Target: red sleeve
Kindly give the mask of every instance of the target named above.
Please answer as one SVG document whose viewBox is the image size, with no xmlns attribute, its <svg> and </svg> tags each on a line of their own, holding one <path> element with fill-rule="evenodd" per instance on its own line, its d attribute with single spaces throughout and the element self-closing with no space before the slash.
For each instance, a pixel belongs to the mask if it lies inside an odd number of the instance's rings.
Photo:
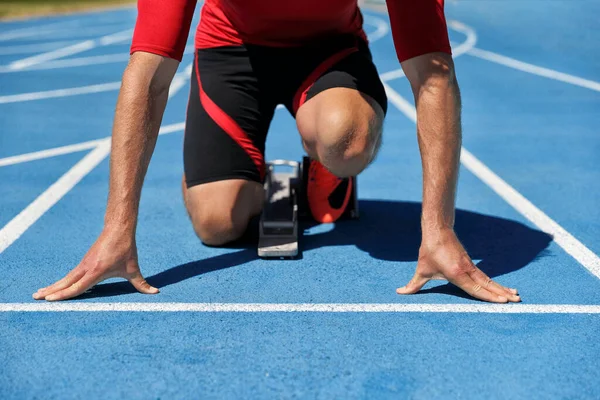
<svg viewBox="0 0 600 400">
<path fill-rule="evenodd" d="M 392 29 L 392 33 L 398 58 L 401 62 L 417 56 L 433 52 L 443 52 L 451 54 L 451 50 L 444 12 L 444 0 L 386 0 Z"/>
<path fill-rule="evenodd" d="M 138 0 L 138 15 L 133 37 L 131 52 L 143 51 L 175 59 L 181 61 L 186 44 L 197 0 Z"/>
</svg>

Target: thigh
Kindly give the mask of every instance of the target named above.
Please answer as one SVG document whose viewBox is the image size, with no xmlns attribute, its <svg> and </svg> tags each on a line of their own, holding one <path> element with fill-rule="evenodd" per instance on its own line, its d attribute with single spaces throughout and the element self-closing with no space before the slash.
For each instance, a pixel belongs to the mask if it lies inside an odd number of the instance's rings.
<svg viewBox="0 0 600 400">
<path fill-rule="evenodd" d="M 195 60 L 195 67 L 192 73 L 190 96 L 187 111 L 184 145 L 184 167 L 187 188 L 199 185 L 226 180 L 238 179 L 261 183 L 264 177 L 264 152 L 267 133 L 275 108 L 275 103 L 263 89 L 254 71 L 245 47 L 230 47 L 197 50 Z"/>
<path fill-rule="evenodd" d="M 367 143 L 364 147 L 375 153 L 380 144 L 383 122 L 387 109 L 387 97 L 367 44 L 360 39 L 356 39 L 355 45 L 332 55 L 341 54 L 336 62 L 316 70 L 297 90 L 293 100 L 297 107 L 296 114 L 297 126 L 306 145 L 314 144 L 318 141 L 332 143 L 354 141 Z"/>
<path fill-rule="evenodd" d="M 372 56 L 366 42 L 358 37 L 341 36 L 332 38 L 325 43 L 325 48 L 318 53 L 319 58 L 306 61 L 297 60 L 298 65 L 307 64 L 308 69 L 302 70 L 302 79 L 294 90 L 293 95 L 286 104 L 294 116 L 305 104 L 318 95 L 328 90 L 339 88 L 351 89 L 356 91 L 353 101 L 362 97 L 367 102 L 372 103 L 385 114 L 387 110 L 387 97 L 376 67 L 372 60 Z M 367 101 L 372 98 L 373 102 Z"/>
</svg>

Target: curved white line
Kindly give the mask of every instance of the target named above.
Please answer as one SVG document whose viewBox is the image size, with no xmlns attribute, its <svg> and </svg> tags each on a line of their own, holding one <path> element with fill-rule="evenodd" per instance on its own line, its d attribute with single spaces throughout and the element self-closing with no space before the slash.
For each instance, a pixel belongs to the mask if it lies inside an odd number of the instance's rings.
<svg viewBox="0 0 600 400">
<path fill-rule="evenodd" d="M 463 23 L 453 20 L 448 21 L 448 26 L 452 29 L 461 33 L 465 34 L 466 38 L 462 43 L 452 49 L 453 57 L 454 59 L 472 50 L 477 42 L 477 35 L 475 30 Z M 385 82 L 396 79 L 401 78 L 405 76 L 402 68 L 384 73 L 380 75 L 381 79 Z"/>
<path fill-rule="evenodd" d="M 477 41 L 477 35 L 474 29 L 463 23 L 455 20 L 448 20 L 448 26 L 452 29 L 466 35 L 466 40 L 456 47 L 452 49 L 454 59 L 464 54 L 472 49 L 476 45 Z"/>
<path fill-rule="evenodd" d="M 364 15 L 364 23 L 376 27 L 376 30 L 373 32 L 368 34 L 368 38 L 370 42 L 374 42 L 384 37 L 388 34 L 390 29 L 388 23 L 384 20 L 380 18 L 368 15 Z"/>
</svg>

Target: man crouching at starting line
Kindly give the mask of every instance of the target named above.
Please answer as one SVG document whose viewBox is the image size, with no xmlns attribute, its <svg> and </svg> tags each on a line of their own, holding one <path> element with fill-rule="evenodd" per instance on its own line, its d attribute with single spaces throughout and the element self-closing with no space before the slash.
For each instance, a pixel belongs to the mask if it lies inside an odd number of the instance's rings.
<svg viewBox="0 0 600 400">
<path fill-rule="evenodd" d="M 261 213 L 264 200 L 263 181 L 265 172 L 264 151 L 267 132 L 277 104 L 283 104 L 295 118 L 305 151 L 311 157 L 307 192 L 310 211 L 317 222 L 334 222 L 346 208 L 333 208 L 328 199 L 341 183 L 351 192 L 354 178 L 374 160 L 381 142 L 382 127 L 387 108 L 387 96 L 371 56 L 357 0 L 205 0 L 195 40 L 195 56 L 185 130 L 183 195 L 194 229 L 202 242 L 217 247 L 242 237 L 251 218 Z M 37 291 L 32 297 L 52 301 L 75 297 L 107 278 L 124 277 L 141 293 L 154 294 L 159 290 L 149 285 L 140 273 L 135 236 L 141 188 L 156 142 L 171 83 L 182 57 L 197 0 L 139 0 L 130 61 L 125 71 L 117 105 L 112 136 L 109 194 L 103 231 L 78 266 L 54 284 Z M 396 53 L 413 90 L 417 111 L 417 131 L 423 169 L 422 239 L 415 275 L 397 294 L 416 294 L 430 279 L 446 279 L 477 299 L 500 303 L 521 301 L 516 290 L 500 286 L 476 267 L 454 233 L 455 200 L 461 143 L 460 98 L 443 9 L 443 0 L 387 0 Z"/>
</svg>

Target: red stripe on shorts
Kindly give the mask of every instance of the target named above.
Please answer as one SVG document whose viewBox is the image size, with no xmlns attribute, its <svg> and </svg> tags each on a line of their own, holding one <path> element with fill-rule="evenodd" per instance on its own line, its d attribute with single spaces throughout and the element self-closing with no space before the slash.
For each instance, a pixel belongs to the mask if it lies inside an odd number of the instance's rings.
<svg viewBox="0 0 600 400">
<path fill-rule="evenodd" d="M 296 93 L 293 100 L 293 107 L 294 115 L 300 107 L 306 100 L 307 94 L 318 78 L 337 63 L 349 55 L 358 51 L 358 47 L 354 47 L 346 49 L 334 54 L 322 62 L 304 81 Z"/>
<path fill-rule="evenodd" d="M 228 115 L 217 105 L 210 98 L 204 91 L 202 87 L 197 60 L 195 62 L 196 74 L 198 83 L 200 100 L 202 105 L 211 119 L 233 139 L 248 155 L 256 166 L 261 178 L 264 179 L 265 170 L 264 159 L 261 151 L 257 148 L 244 130 Z"/>
</svg>

